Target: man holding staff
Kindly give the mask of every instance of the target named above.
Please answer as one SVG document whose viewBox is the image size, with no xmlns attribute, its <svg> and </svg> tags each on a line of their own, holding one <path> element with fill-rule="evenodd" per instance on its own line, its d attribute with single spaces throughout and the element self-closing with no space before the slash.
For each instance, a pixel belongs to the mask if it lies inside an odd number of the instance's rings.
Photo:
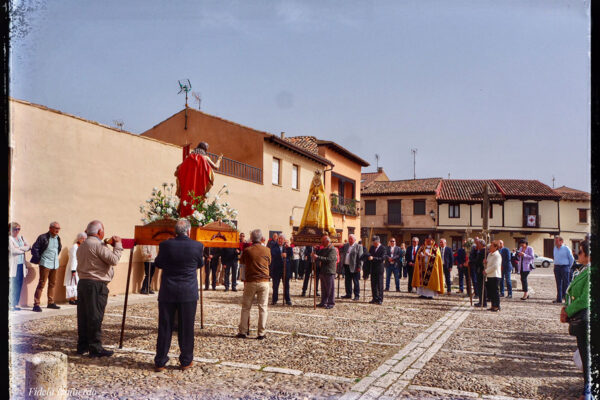
<svg viewBox="0 0 600 400">
<path fill-rule="evenodd" d="M 278 292 L 280 281 L 283 280 L 283 289 L 284 293 L 283 295 L 285 304 L 292 305 L 289 290 L 289 284 L 291 273 L 288 260 L 292 258 L 292 249 L 288 246 L 285 245 L 285 235 L 280 234 L 277 239 L 277 243 L 270 248 L 271 256 L 270 275 L 273 280 L 273 287 L 272 306 L 278 303 Z"/>
<path fill-rule="evenodd" d="M 320 276 L 322 293 L 321 302 L 316 306 L 328 309 L 334 308 L 335 303 L 335 281 L 337 257 L 337 251 L 331 242 L 331 238 L 326 234 L 321 237 L 321 247 L 317 252 L 312 254 L 312 259 L 320 264 Z"/>
<path fill-rule="evenodd" d="M 182 371 L 192 366 L 194 343 L 194 325 L 198 299 L 198 285 L 197 270 L 204 265 L 204 247 L 202 243 L 190 239 L 191 226 L 189 220 L 181 218 L 177 221 L 175 227 L 176 237 L 160 243 L 158 256 L 155 260 L 156 267 L 162 270 L 161 284 L 158 297 L 159 316 L 158 327 L 158 334 L 155 360 L 155 372 L 164 371 L 168 358 L 174 324 L 178 326 L 177 330 L 180 353 L 179 359 Z M 177 314 L 177 322 L 174 320 Z"/>
</svg>

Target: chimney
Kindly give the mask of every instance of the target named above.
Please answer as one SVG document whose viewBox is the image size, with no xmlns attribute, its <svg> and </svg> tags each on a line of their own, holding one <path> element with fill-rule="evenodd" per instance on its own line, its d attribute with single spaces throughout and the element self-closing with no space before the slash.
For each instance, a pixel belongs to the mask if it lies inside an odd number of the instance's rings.
<svg viewBox="0 0 600 400">
<path fill-rule="evenodd" d="M 383 171 L 383 167 L 377 167 L 377 171 L 378 173 L 382 173 Z"/>
<path fill-rule="evenodd" d="M 280 136 L 281 134 L 281 139 L 285 139 L 285 132 L 281 132 L 281 133 Z"/>
</svg>

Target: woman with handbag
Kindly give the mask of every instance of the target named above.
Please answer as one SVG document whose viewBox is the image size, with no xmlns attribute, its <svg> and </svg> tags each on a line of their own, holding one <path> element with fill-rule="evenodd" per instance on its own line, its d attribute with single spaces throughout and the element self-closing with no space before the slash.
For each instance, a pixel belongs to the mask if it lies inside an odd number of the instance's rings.
<svg viewBox="0 0 600 400">
<path fill-rule="evenodd" d="M 525 300 L 529 299 L 527 278 L 529 274 L 533 268 L 534 257 L 534 251 L 532 247 L 528 246 L 528 241 L 525 239 L 521 239 L 519 242 L 519 248 L 517 251 L 518 261 L 518 265 L 520 276 L 524 294 L 521 300 Z"/>
<path fill-rule="evenodd" d="M 589 247 L 589 243 L 587 240 L 579 244 L 578 262 L 584 266 L 578 272 L 574 273 L 574 277 L 566 291 L 566 303 L 561 309 L 561 313 L 560 318 L 561 322 L 569 324 L 569 334 L 577 338 L 577 346 L 582 360 L 584 377 L 584 389 L 579 400 L 586 400 L 591 398 L 590 379 L 590 370 L 589 341 L 587 333 L 589 318 L 589 272 L 590 266 Z"/>
<path fill-rule="evenodd" d="M 18 223 L 13 222 L 9 224 L 9 267 L 10 289 L 10 306 L 13 311 L 20 311 L 19 303 L 23 281 L 27 273 L 24 256 L 26 252 L 30 250 L 30 247 L 24 238 L 20 233 L 21 227 Z"/>
<path fill-rule="evenodd" d="M 64 284 L 66 288 L 66 295 L 67 299 L 71 305 L 77 305 L 77 286 L 79 279 L 77 273 L 77 250 L 80 244 L 84 242 L 87 238 L 87 234 L 82 232 L 78 234 L 75 241 L 73 245 L 69 250 L 69 258 L 67 266 L 65 272 Z"/>
</svg>

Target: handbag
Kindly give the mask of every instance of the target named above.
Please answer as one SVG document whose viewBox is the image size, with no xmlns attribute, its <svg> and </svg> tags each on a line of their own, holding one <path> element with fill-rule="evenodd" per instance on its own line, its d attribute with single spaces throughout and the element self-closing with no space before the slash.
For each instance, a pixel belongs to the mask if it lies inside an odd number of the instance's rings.
<svg viewBox="0 0 600 400">
<path fill-rule="evenodd" d="M 77 286 L 76 277 L 72 276 L 68 286 L 66 286 L 66 295 L 67 299 L 77 297 Z"/>
<path fill-rule="evenodd" d="M 578 334 L 585 333 L 587 330 L 587 326 L 589 318 L 589 310 L 586 308 L 579 311 L 572 316 L 568 318 L 569 330 L 569 335 L 574 336 L 578 336 Z"/>
</svg>

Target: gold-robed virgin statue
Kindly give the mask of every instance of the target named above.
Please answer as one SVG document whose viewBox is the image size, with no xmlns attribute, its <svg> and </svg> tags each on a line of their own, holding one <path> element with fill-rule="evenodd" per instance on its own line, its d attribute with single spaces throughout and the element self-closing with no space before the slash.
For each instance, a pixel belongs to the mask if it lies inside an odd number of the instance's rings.
<svg viewBox="0 0 600 400">
<path fill-rule="evenodd" d="M 303 228 L 315 228 L 320 229 L 323 233 L 328 232 L 330 235 L 335 236 L 336 232 L 334 225 L 329 203 L 325 193 L 321 172 L 320 171 L 316 171 L 311 183 L 309 194 L 299 228 L 299 232 L 303 232 Z"/>
</svg>

